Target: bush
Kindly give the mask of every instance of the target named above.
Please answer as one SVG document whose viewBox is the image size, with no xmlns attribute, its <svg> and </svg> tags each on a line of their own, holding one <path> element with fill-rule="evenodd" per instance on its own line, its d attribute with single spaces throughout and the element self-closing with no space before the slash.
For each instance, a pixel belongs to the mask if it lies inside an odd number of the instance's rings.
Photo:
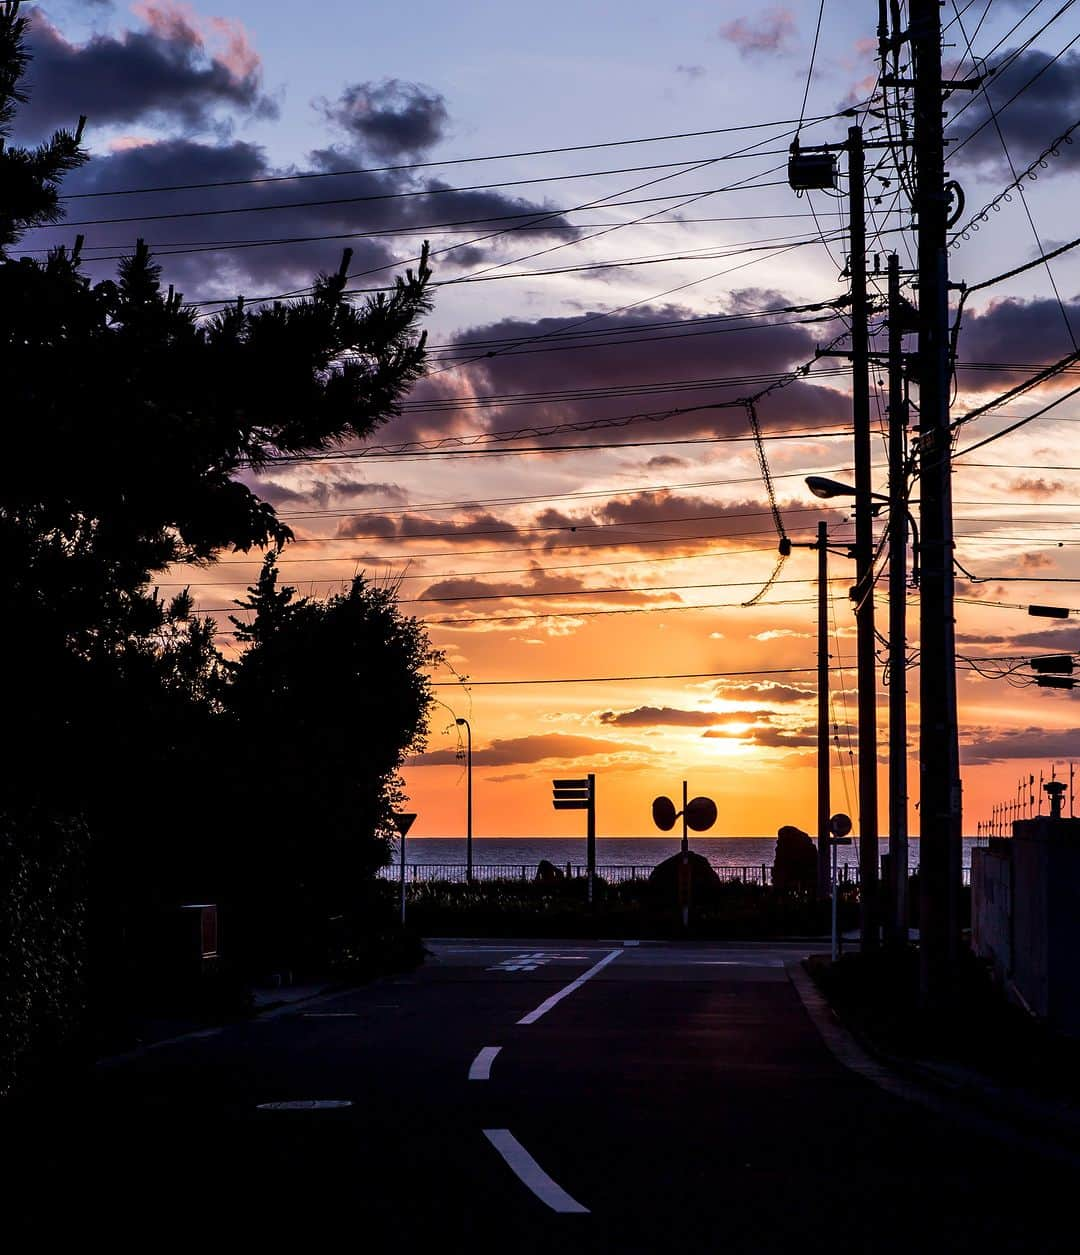
<svg viewBox="0 0 1080 1255">
<path fill-rule="evenodd" d="M 81 1030 L 85 999 L 84 977 L 86 940 L 85 901 L 83 879 L 87 842 L 85 829 L 78 821 L 35 814 L 18 816 L 4 811 L 0 815 L 0 1096 L 5 1096 L 28 1081 L 35 1071 L 73 1047 Z"/>
</svg>

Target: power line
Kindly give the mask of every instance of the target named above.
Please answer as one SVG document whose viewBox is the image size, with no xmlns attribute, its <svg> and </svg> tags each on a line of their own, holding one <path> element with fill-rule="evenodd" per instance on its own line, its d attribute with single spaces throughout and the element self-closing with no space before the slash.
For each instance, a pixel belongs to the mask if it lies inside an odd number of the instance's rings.
<svg viewBox="0 0 1080 1255">
<path fill-rule="evenodd" d="M 816 671 L 816 667 L 804 667 L 722 672 L 645 674 L 616 676 L 570 677 L 490 680 L 473 680 L 465 678 L 457 681 L 432 681 L 434 687 L 469 687 L 490 686 L 605 683 L 653 680 L 737 678 L 800 674 Z"/>
<path fill-rule="evenodd" d="M 64 226 L 86 226 L 172 220 L 297 209 L 440 196 L 594 177 L 689 167 L 692 163 L 685 160 L 630 167 L 613 168 L 454 187 L 440 187 L 337 198 L 281 202 L 249 206 L 232 206 L 210 209 L 185 210 L 148 214 L 65 221 Z M 55 223 L 33 225 L 29 229 L 54 229 Z M 702 164 L 719 162 L 730 158 L 723 156 L 707 159 Z M 757 153 L 748 156 L 773 155 Z"/>
<path fill-rule="evenodd" d="M 1080 392 L 1080 385 L 1060 397 L 1049 403 L 1039 410 L 1015 422 L 1001 430 L 975 443 L 953 453 L 952 457 L 953 461 L 962 456 L 1008 435 L 1029 423 L 1043 416 L 1057 406 Z"/>
<path fill-rule="evenodd" d="M 850 111 L 844 111 L 813 118 L 804 123 L 802 119 L 788 119 L 644 137 L 485 155 L 329 171 L 310 171 L 279 175 L 266 175 L 252 178 L 100 190 L 68 194 L 60 198 L 66 200 L 98 198 L 102 197 L 268 184 L 313 179 L 396 172 L 538 156 L 557 155 L 574 152 L 712 136 L 792 125 L 811 125 L 843 115 Z"/>
</svg>

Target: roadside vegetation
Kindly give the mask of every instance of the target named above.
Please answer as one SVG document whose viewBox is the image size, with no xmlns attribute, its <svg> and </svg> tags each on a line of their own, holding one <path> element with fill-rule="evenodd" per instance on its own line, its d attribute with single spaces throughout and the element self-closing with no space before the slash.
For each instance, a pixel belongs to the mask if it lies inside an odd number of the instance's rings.
<svg viewBox="0 0 1080 1255">
<path fill-rule="evenodd" d="M 427 260 L 385 292 L 354 306 L 345 294 L 348 252 L 337 273 L 315 277 L 310 296 L 203 316 L 162 284 L 150 251 L 137 240 L 113 279 L 92 283 L 82 271 L 77 240 L 42 259 L 17 255 L 20 237 L 36 226 L 62 220 L 62 177 L 86 161 L 80 124 L 29 150 L 9 142 L 16 111 L 26 98 L 25 20 L 16 4 L 0 4 L 0 388 L 5 455 L 0 466 L 0 631 L 7 744 L 0 793 L 0 1096 L 25 1077 L 27 1063 L 96 1048 L 133 1009 L 209 998 L 213 1011 L 240 1005 L 243 981 L 270 971 L 315 969 L 336 962 L 366 971 L 395 917 L 386 895 L 357 893 L 387 856 L 392 813 L 403 801 L 398 766 L 425 741 L 431 696 L 426 672 L 438 658 L 419 623 L 398 611 L 394 588 L 360 577 L 327 600 L 303 598 L 278 582 L 277 559 L 293 533 L 243 477 L 366 436 L 390 418 L 425 364 L 420 321 L 429 308 Z M 155 584 L 167 571 L 209 569 L 223 553 L 266 555 L 260 578 L 233 618 L 237 648 L 224 648 L 221 624 L 185 589 L 164 597 Z M 218 903 L 222 961 L 208 986 L 178 975 L 167 954 L 177 941 L 164 924 L 182 903 Z"/>
<path fill-rule="evenodd" d="M 407 917 L 411 928 L 426 936 L 597 937 L 663 938 L 685 936 L 744 939 L 826 935 L 830 927 L 829 904 L 816 902 L 809 891 L 780 891 L 758 885 L 727 882 L 712 888 L 708 895 L 690 903 L 689 928 L 684 932 L 679 900 L 642 880 L 607 885 L 599 881 L 594 905 L 587 903 L 585 881 L 581 878 L 554 884 L 508 880 L 469 884 L 432 881 L 407 887 Z M 846 929 L 857 923 L 857 898 L 854 887 L 840 899 L 840 923 Z"/>
</svg>

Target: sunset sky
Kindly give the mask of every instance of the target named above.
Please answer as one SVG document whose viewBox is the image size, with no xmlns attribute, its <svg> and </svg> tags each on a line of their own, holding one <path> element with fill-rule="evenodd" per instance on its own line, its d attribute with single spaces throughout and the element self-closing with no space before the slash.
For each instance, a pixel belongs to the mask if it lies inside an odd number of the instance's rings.
<svg viewBox="0 0 1080 1255">
<path fill-rule="evenodd" d="M 650 799 L 689 784 L 718 801 L 717 836 L 760 835 L 815 823 L 815 554 L 797 549 L 761 601 L 744 608 L 774 570 L 777 538 L 742 399 L 808 362 L 813 372 L 763 397 L 757 407 L 784 525 L 794 541 L 810 541 L 823 509 L 838 546 L 853 536 L 845 501 L 821 503 L 804 486 L 807 473 L 852 478 L 849 379 L 844 359 L 813 354 L 842 335 L 845 201 L 821 192 L 799 199 L 786 185 L 786 155 L 801 109 L 819 5 L 675 4 L 552 0 L 543 6 L 221 0 L 55 1 L 33 11 L 31 101 L 19 115 L 16 139 L 29 143 L 85 113 L 92 160 L 66 182 L 68 225 L 27 234 L 15 255 L 85 234 L 86 271 L 99 279 L 143 236 L 184 298 L 213 313 L 216 300 L 295 293 L 352 247 L 350 290 L 384 285 L 432 241 L 435 308 L 428 321 L 431 370 L 400 416 L 357 449 L 264 474 L 256 484 L 297 533 L 280 564 L 300 592 L 325 595 L 357 572 L 401 581 L 402 608 L 424 618 L 445 656 L 428 752 L 406 769 L 417 837 L 464 833 L 465 785 L 458 715 L 473 725 L 477 835 L 577 835 L 583 816 L 551 811 L 551 778 L 597 772 L 599 835 L 651 835 Z M 957 558 L 981 582 L 958 582 L 958 650 L 989 674 L 1006 659 L 1080 650 L 1077 621 L 1029 618 L 1029 603 L 1080 608 L 1080 464 L 1075 445 L 1078 398 L 955 463 Z M 1080 117 L 1080 12 L 1060 5 L 960 0 L 942 9 L 956 78 L 973 73 L 968 43 L 990 68 L 1011 57 L 984 93 L 957 92 L 948 100 L 949 172 L 964 188 L 963 226 Z M 972 295 L 963 309 L 954 417 L 964 414 L 1074 349 L 1080 330 L 1080 249 Z M 1063 770 L 1080 748 L 1074 693 L 1020 686 L 963 665 L 958 672 L 967 833 L 1030 772 Z M 950 251 L 952 281 L 976 284 L 1072 241 L 1080 176 L 1080 131 Z M 845 139 L 854 106 L 870 140 L 886 136 L 875 81 L 877 1 L 826 4 L 801 136 L 804 145 Z M 833 557 L 833 807 L 854 813 L 854 633 L 850 561 Z M 915 248 L 902 178 L 885 150 L 870 155 L 871 255 L 897 250 L 906 268 Z M 227 555 L 212 570 L 168 574 L 222 622 L 257 570 L 260 556 Z M 1076 387 L 1076 367 L 962 430 L 961 451 Z M 886 491 L 884 373 L 874 375 L 876 489 Z M 878 671 L 884 834 L 887 691 Z M 912 660 L 917 663 L 918 592 L 909 594 Z M 92 192 L 229 183 L 109 197 Z M 918 769 L 911 760 L 912 825 L 918 832 Z M 887 626 L 886 580 L 878 583 L 878 629 Z M 913 745 L 916 749 L 918 677 L 911 669 Z M 566 680 L 699 674 L 706 678 Z"/>
</svg>

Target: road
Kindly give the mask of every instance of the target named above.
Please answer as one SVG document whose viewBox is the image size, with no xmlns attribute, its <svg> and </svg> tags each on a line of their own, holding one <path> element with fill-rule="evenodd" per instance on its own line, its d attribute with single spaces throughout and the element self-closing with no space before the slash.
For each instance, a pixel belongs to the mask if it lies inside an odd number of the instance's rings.
<svg viewBox="0 0 1080 1255">
<path fill-rule="evenodd" d="M 228 1240 L 362 1251 L 576 1252 L 1075 1251 L 1076 1232 L 1065 1223 L 1076 1165 L 993 1136 L 893 1095 L 841 1065 L 828 1050 L 784 968 L 806 951 L 790 944 L 436 942 L 423 969 L 97 1069 L 92 1085 L 44 1101 L 26 1128 L 8 1132 L 17 1152 L 6 1171 L 8 1232 L 18 1216 L 41 1240 L 104 1239 L 122 1250 L 178 1243 L 216 1250 Z"/>
</svg>

